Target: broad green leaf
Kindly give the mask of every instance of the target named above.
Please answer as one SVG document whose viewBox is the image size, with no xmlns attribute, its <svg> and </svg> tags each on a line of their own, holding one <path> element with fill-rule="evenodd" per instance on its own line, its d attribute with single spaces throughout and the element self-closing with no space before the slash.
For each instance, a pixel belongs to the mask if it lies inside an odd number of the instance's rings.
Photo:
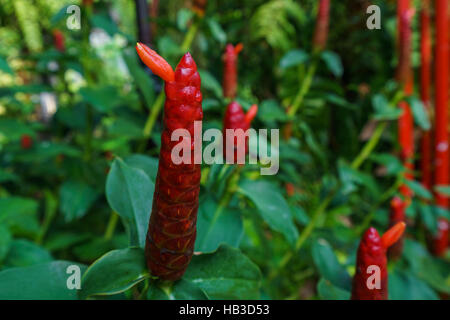
<svg viewBox="0 0 450 320">
<path fill-rule="evenodd" d="M 222 210 L 218 210 L 217 202 L 209 195 L 207 195 L 201 200 L 198 212 L 197 225 L 197 233 L 195 245 L 195 251 L 204 252 L 211 252 L 216 250 L 219 246 L 219 245 L 224 243 L 234 247 L 238 247 L 243 234 L 243 225 L 242 218 L 238 210 L 234 210 L 230 208 L 223 208 Z"/>
<path fill-rule="evenodd" d="M 370 160 L 371 159 L 376 162 L 382 164 L 386 169 L 387 174 L 392 175 L 397 175 L 402 172 L 404 171 L 404 167 L 398 158 L 393 155 L 385 153 L 380 153 L 382 154 L 375 154 L 370 156 Z"/>
<path fill-rule="evenodd" d="M 207 254 L 195 255 L 192 260 L 184 276 L 184 279 L 191 282 L 203 290 L 212 299 L 258 299 L 261 279 L 261 273 L 257 266 L 239 250 L 226 245 L 221 245 L 216 252 Z"/>
<path fill-rule="evenodd" d="M 260 215 L 267 223 L 270 228 L 283 234 L 290 244 L 294 245 L 298 237 L 298 231 L 294 224 L 288 204 L 277 189 L 277 187 L 266 181 L 254 181 L 246 180 L 240 183 L 239 188 L 240 192 L 247 196 L 256 206 Z"/>
<path fill-rule="evenodd" d="M 426 226 L 429 231 L 436 235 L 438 230 L 437 217 L 434 213 L 433 207 L 427 204 L 417 202 L 415 207 L 418 207 L 421 218 L 421 219 Z"/>
<path fill-rule="evenodd" d="M 14 239 L 10 245 L 10 249 L 4 261 L 4 266 L 8 268 L 13 267 L 24 267 L 46 262 L 52 261 L 53 259 L 50 253 L 45 249 L 39 246 L 34 243 L 27 240 L 21 239 Z"/>
<path fill-rule="evenodd" d="M 321 56 L 328 68 L 333 74 L 333 75 L 337 77 L 341 77 L 343 73 L 343 67 L 342 62 L 340 58 L 336 53 L 329 51 L 324 51 Z"/>
<path fill-rule="evenodd" d="M 1 224 L 0 225 L 0 266 L 1 266 L 4 259 L 8 253 L 9 249 L 10 249 L 12 237 L 7 227 Z"/>
<path fill-rule="evenodd" d="M 117 158 L 113 163 L 107 178 L 106 187 L 106 196 L 109 204 L 122 218 L 128 234 L 131 246 L 137 246 L 144 247 L 148 224 L 151 211 L 154 189 L 154 184 L 144 171 L 129 166 L 122 160 Z"/>
<path fill-rule="evenodd" d="M 29 135 L 33 137 L 35 135 L 34 131 L 31 127 L 17 119 L 7 118 L 0 118 L 0 139 L 1 141 L 4 137 L 10 141 L 15 141 L 20 139 L 24 134 Z"/>
<path fill-rule="evenodd" d="M 317 288 L 317 289 L 319 297 L 323 300 L 349 300 L 352 294 L 348 291 L 335 286 L 329 281 L 323 278 L 322 277 L 318 283 Z"/>
<path fill-rule="evenodd" d="M 94 108 L 100 112 L 106 112 L 111 110 L 117 106 L 120 101 L 120 97 L 117 88 L 110 86 L 103 87 L 83 87 L 79 91 L 85 102 L 91 104 Z"/>
<path fill-rule="evenodd" d="M 438 185 L 435 187 L 435 191 L 444 196 L 446 196 L 450 197 L 450 185 Z"/>
<path fill-rule="evenodd" d="M 427 249 L 422 244 L 406 238 L 404 246 L 404 256 L 411 267 L 412 272 L 419 278 L 424 281 L 439 292 L 450 294 L 450 271 L 449 262 L 439 260 L 430 255 Z M 443 269 L 439 264 L 444 264 Z"/>
<path fill-rule="evenodd" d="M 71 247 L 90 238 L 90 235 L 86 233 L 76 232 L 71 232 L 65 231 L 58 233 L 53 233 L 46 238 L 44 245 L 46 249 L 52 251 L 63 250 Z"/>
<path fill-rule="evenodd" d="M 202 87 L 213 92 L 216 97 L 222 97 L 223 93 L 222 92 L 222 87 L 218 81 L 217 81 L 213 75 L 206 70 L 202 69 L 199 69 L 198 71 L 201 77 L 202 81 Z"/>
<path fill-rule="evenodd" d="M 127 249 L 114 250 L 109 252 L 98 259 L 87 269 L 82 278 L 81 289 L 79 293 L 80 299 L 85 299 L 94 296 L 114 295 L 123 292 L 132 287 L 141 281 L 149 277 L 145 261 L 144 249 L 138 248 L 125 248 Z"/>
<path fill-rule="evenodd" d="M 6 198 L 0 198 L 0 223 L 9 227 L 9 229 L 13 235 L 20 236 L 35 237 L 39 230 L 39 224 L 37 218 L 37 213 L 38 203 L 32 199 L 19 197 L 8 197 Z"/>
<path fill-rule="evenodd" d="M 414 193 L 416 195 L 427 200 L 431 200 L 432 198 L 432 194 L 420 183 L 416 181 L 407 179 L 406 181 L 405 179 L 405 183 Z"/>
<path fill-rule="evenodd" d="M 109 135 L 113 137 L 118 137 L 122 138 L 135 139 L 142 137 L 142 128 L 138 122 L 130 119 L 126 119 L 121 117 L 109 121 L 106 125 L 107 129 Z"/>
<path fill-rule="evenodd" d="M 82 218 L 88 211 L 89 209 L 98 197 L 98 192 L 94 189 L 88 185 L 82 182 L 69 180 L 64 183 L 61 187 L 60 192 L 60 209 L 64 217 L 66 222 Z"/>
<path fill-rule="evenodd" d="M 413 275 L 404 271 L 397 270 L 389 275 L 388 287 L 389 289 L 389 300 L 438 300 L 439 298 L 435 292 L 424 282 Z"/>
<path fill-rule="evenodd" d="M 164 286 L 158 287 L 155 282 L 152 282 L 148 290 L 147 298 L 153 300 L 208 300 L 208 298 L 204 291 L 191 282 L 183 279 L 182 279 L 174 283 L 166 284 Z"/>
<path fill-rule="evenodd" d="M 259 105 L 258 112 L 258 119 L 263 120 L 261 121 L 272 123 L 275 121 L 284 121 L 288 118 L 287 117 L 286 113 L 276 100 L 272 99 L 268 99 L 270 100 L 265 100 Z"/>
<path fill-rule="evenodd" d="M 419 125 L 421 129 L 425 130 L 429 130 L 431 127 L 429 117 L 424 105 L 421 100 L 416 97 L 410 97 L 406 100 L 408 101 L 414 117 L 415 123 Z"/>
<path fill-rule="evenodd" d="M 385 96 L 381 94 L 375 94 L 372 98 L 372 103 L 375 113 L 373 118 L 377 120 L 393 120 L 398 119 L 402 112 L 402 110 L 391 105 Z"/>
<path fill-rule="evenodd" d="M 85 269 L 85 266 L 74 262 L 64 261 L 55 261 L 26 267 L 13 268 L 0 272 L 0 299 L 15 300 L 77 300 L 77 289 L 68 289 L 67 283 L 72 273 L 67 273 L 67 268 L 73 265 L 80 266 L 81 275 Z"/>
<path fill-rule="evenodd" d="M 177 17 L 176 22 L 177 20 L 177 27 L 181 30 L 186 30 L 188 22 L 189 22 L 194 15 L 194 13 L 193 11 L 186 8 L 181 8 L 177 13 Z"/>
<path fill-rule="evenodd" d="M 308 224 L 310 220 L 310 218 L 307 214 L 303 208 L 298 205 L 294 205 L 290 207 L 291 209 L 292 214 L 294 218 L 299 224 L 304 226 Z"/>
<path fill-rule="evenodd" d="M 6 73 L 8 73 L 12 75 L 14 74 L 13 70 L 12 70 L 8 64 L 8 63 L 5 58 L 1 57 L 0 58 L 0 71 L 2 71 Z"/>
<path fill-rule="evenodd" d="M 222 28 L 220 24 L 214 19 L 213 20 L 212 18 L 207 20 L 207 23 L 210 29 L 209 29 L 213 38 L 219 42 L 219 43 L 223 44 L 226 42 L 227 38 L 227 36 L 225 32 Z"/>
<path fill-rule="evenodd" d="M 154 183 L 156 180 L 157 173 L 158 167 L 158 160 L 157 158 L 153 158 L 145 155 L 138 154 L 134 154 L 124 158 L 124 162 L 131 167 L 132 167 L 143 170 Z"/>
<path fill-rule="evenodd" d="M 291 67 L 296 66 L 305 62 L 309 59 L 309 57 L 308 53 L 301 49 L 294 49 L 289 51 L 281 58 L 281 59 L 279 64 L 281 69 L 285 69 Z"/>
<path fill-rule="evenodd" d="M 313 259 L 315 264 L 319 270 L 319 272 L 324 279 L 330 281 L 333 285 L 345 290 L 351 290 L 351 279 L 345 268 L 340 265 L 332 249 L 328 243 L 324 239 L 320 239 L 314 242 L 312 248 L 312 253 Z"/>
</svg>

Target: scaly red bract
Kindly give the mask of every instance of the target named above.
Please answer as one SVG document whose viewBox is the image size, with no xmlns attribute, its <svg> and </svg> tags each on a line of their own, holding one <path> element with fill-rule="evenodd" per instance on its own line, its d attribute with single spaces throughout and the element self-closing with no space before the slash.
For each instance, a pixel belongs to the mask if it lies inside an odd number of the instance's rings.
<svg viewBox="0 0 450 320">
<path fill-rule="evenodd" d="M 370 227 L 364 234 L 362 238 L 357 252 L 356 271 L 353 280 L 352 293 L 351 300 L 388 300 L 388 283 L 387 262 L 386 253 L 387 249 L 396 243 L 402 236 L 406 226 L 405 222 L 399 222 L 387 230 L 381 238 L 376 229 Z M 377 284 L 373 281 L 374 277 L 379 276 L 380 286 L 369 287 L 368 284 Z M 373 270 L 368 269 L 373 266 L 377 266 L 380 272 L 378 274 Z"/>
<path fill-rule="evenodd" d="M 364 234 L 360 243 L 357 254 L 356 271 L 353 281 L 352 294 L 351 300 L 387 300 L 388 296 L 388 290 L 387 288 L 388 282 L 386 250 L 382 247 L 381 239 L 376 229 L 371 227 Z M 367 286 L 367 279 L 372 275 L 366 271 L 370 265 L 377 265 L 380 269 L 380 279 L 381 285 L 380 289 L 374 288 L 370 290 Z"/>
<path fill-rule="evenodd" d="M 406 217 L 405 212 L 405 203 L 402 199 L 398 197 L 394 197 L 391 201 L 390 206 L 390 214 L 389 218 L 390 226 L 391 227 L 395 225 L 399 222 L 405 221 Z M 388 249 L 388 255 L 390 259 L 398 259 L 401 257 L 403 250 L 403 244 L 404 240 L 402 236 L 399 240 Z"/>
<path fill-rule="evenodd" d="M 251 122 L 256 115 L 258 107 L 254 105 L 250 108 L 247 114 L 245 114 L 240 104 L 234 101 L 227 106 L 224 117 L 223 128 L 223 152 L 225 159 L 226 157 L 227 146 L 232 142 L 234 147 L 229 150 L 234 150 L 233 163 L 243 163 L 245 156 L 248 152 L 248 136 L 238 135 L 236 130 L 241 129 L 244 133 L 251 127 Z M 227 133 L 227 129 L 232 129 L 235 134 L 233 141 L 228 141 L 226 131 Z M 241 159 L 241 155 L 238 154 L 238 146 L 244 146 L 245 148 Z"/>
<path fill-rule="evenodd" d="M 174 164 L 171 157 L 172 148 L 181 141 L 171 141 L 172 132 L 177 129 L 187 129 L 194 138 L 194 121 L 201 121 L 203 117 L 202 105 L 202 95 L 200 89 L 201 81 L 194 61 L 190 54 L 186 53 L 179 63 L 174 74 L 174 80 L 169 80 L 165 82 L 166 101 L 164 107 L 164 126 L 161 138 L 161 148 L 151 216 L 148 231 L 145 251 L 146 251 L 147 264 L 153 275 L 165 280 L 173 281 L 182 277 L 192 257 L 196 233 L 196 225 L 201 173 L 200 164 L 194 164 L 194 139 L 192 139 L 191 150 L 191 163 Z M 161 66 L 162 58 L 153 53 L 147 58 L 156 60 L 159 64 L 148 63 L 153 67 L 159 68 L 158 72 L 166 72 L 163 76 L 168 79 L 172 78 L 170 70 L 165 65 Z M 150 50 L 139 43 L 137 50 L 143 55 Z"/>
<path fill-rule="evenodd" d="M 237 58 L 239 53 L 242 49 L 242 45 L 238 44 L 235 48 L 231 43 L 226 46 L 225 52 L 223 56 L 224 63 L 223 78 L 223 95 L 227 98 L 234 99 L 236 95 L 237 89 Z"/>
<path fill-rule="evenodd" d="M 322 50 L 325 48 L 328 36 L 329 20 L 330 0 L 320 0 L 319 6 L 319 10 L 316 22 L 315 31 L 313 41 L 314 48 Z"/>
</svg>

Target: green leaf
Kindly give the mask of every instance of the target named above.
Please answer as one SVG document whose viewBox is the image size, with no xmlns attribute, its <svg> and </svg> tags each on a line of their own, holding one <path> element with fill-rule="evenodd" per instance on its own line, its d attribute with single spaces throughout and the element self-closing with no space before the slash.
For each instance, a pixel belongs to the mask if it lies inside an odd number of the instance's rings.
<svg viewBox="0 0 450 320">
<path fill-rule="evenodd" d="M 94 262 L 85 272 L 82 278 L 81 289 L 79 293 L 80 299 L 85 299 L 94 296 L 114 295 L 125 291 L 132 287 L 143 280 L 149 277 L 146 265 L 144 250 L 140 248 L 125 248 L 127 249 L 114 250 L 107 253 Z"/>
<path fill-rule="evenodd" d="M 227 38 L 227 36 L 225 32 L 221 26 L 216 20 L 211 18 L 207 20 L 207 23 L 210 29 L 211 34 L 215 40 L 216 40 L 220 43 L 223 44 L 226 42 Z"/>
<path fill-rule="evenodd" d="M 345 268 L 340 265 L 330 245 L 323 239 L 318 239 L 320 240 L 314 242 L 312 248 L 312 256 L 315 264 L 319 270 L 320 275 L 326 280 L 330 281 L 334 285 L 342 289 L 351 291 L 351 279 Z"/>
<path fill-rule="evenodd" d="M 321 57 L 325 62 L 328 68 L 333 74 L 333 75 L 337 77 L 341 77 L 343 73 L 343 66 L 340 57 L 336 53 L 329 51 L 324 51 L 321 56 Z"/>
<path fill-rule="evenodd" d="M 335 286 L 329 281 L 323 278 L 322 277 L 318 283 L 317 288 L 317 289 L 319 296 L 322 300 L 349 300 L 352 294 L 348 291 Z"/>
<path fill-rule="evenodd" d="M 38 203 L 31 199 L 19 197 L 9 197 L 5 198 L 0 198 L 0 223 L 8 227 L 12 234 L 19 236 L 35 237 L 39 231 L 39 224 L 37 218 L 37 213 Z"/>
<path fill-rule="evenodd" d="M 421 129 L 425 130 L 429 130 L 431 127 L 429 117 L 424 105 L 421 100 L 416 97 L 408 97 L 406 100 L 408 101 L 412 111 L 416 124 L 421 127 Z"/>
<path fill-rule="evenodd" d="M 128 233 L 131 246 L 137 246 L 144 247 L 153 198 L 154 188 L 154 184 L 144 171 L 129 166 L 122 160 L 117 158 L 113 163 L 107 178 L 106 187 L 106 196 L 109 204 L 122 218 Z"/>
<path fill-rule="evenodd" d="M 0 272 L 0 299 L 15 300 L 13 299 L 26 300 L 77 300 L 77 289 L 70 290 L 67 286 L 67 281 L 70 276 L 66 271 L 69 266 L 76 265 L 80 267 L 81 273 L 85 270 L 85 266 L 77 263 L 66 261 L 55 261 L 51 262 L 27 267 L 13 268 Z"/>
<path fill-rule="evenodd" d="M 0 118 L 0 138 L 4 137 L 10 141 L 16 141 L 20 139 L 24 134 L 29 135 L 33 137 L 35 135 L 34 130 L 26 124 L 16 119 L 8 118 Z"/>
<path fill-rule="evenodd" d="M 27 240 L 21 239 L 14 239 L 11 243 L 9 252 L 6 257 L 4 262 L 4 266 L 8 268 L 13 267 L 24 267 L 46 262 L 52 261 L 53 259 L 50 253 L 45 249 L 39 246 L 34 243 Z"/>
<path fill-rule="evenodd" d="M 431 200 L 432 198 L 432 194 L 420 183 L 413 180 L 411 180 L 407 179 L 406 181 L 405 179 L 405 183 L 415 194 L 416 195 L 427 200 Z"/>
<path fill-rule="evenodd" d="M 274 185 L 265 181 L 257 181 L 245 180 L 239 184 L 239 191 L 248 197 L 256 206 L 260 215 L 266 222 L 270 228 L 283 234 L 291 245 L 294 245 L 298 237 L 298 231 L 293 222 L 290 209 L 286 201 Z"/>
<path fill-rule="evenodd" d="M 156 181 L 157 172 L 158 168 L 158 160 L 157 158 L 153 158 L 145 155 L 138 154 L 134 154 L 124 158 L 124 162 L 131 167 L 135 168 L 140 169 L 145 172 L 150 179 L 154 182 Z"/>
<path fill-rule="evenodd" d="M 152 282 L 150 286 L 148 291 L 147 298 L 153 300 L 208 300 L 208 298 L 204 291 L 191 282 L 182 279 L 178 281 L 169 285 L 158 287 L 155 282 Z"/>
<path fill-rule="evenodd" d="M 281 58 L 281 59 L 279 64 L 280 68 L 284 69 L 288 68 L 302 64 L 308 60 L 309 56 L 307 52 L 303 50 L 299 49 L 294 49 L 289 51 Z"/>
<path fill-rule="evenodd" d="M 370 159 L 382 165 L 386 168 L 386 173 L 389 175 L 397 175 L 404 171 L 404 167 L 400 160 L 395 156 L 385 153 L 381 153 L 383 154 L 375 154 L 370 156 Z"/>
<path fill-rule="evenodd" d="M 404 256 L 408 262 L 414 275 L 421 279 L 440 292 L 450 294 L 450 283 L 449 279 L 450 273 L 449 263 L 435 258 L 429 254 L 428 250 L 423 245 L 418 242 L 413 241 L 406 238 L 404 246 Z M 445 264 L 442 269 L 440 263 Z"/>
<path fill-rule="evenodd" d="M 212 74 L 207 71 L 203 69 L 199 69 L 198 71 L 202 80 L 202 87 L 213 92 L 214 93 L 216 97 L 222 97 L 223 93 L 222 92 L 222 87 Z"/>
<path fill-rule="evenodd" d="M 421 219 L 429 231 L 436 235 L 438 231 L 438 225 L 437 218 L 434 213 L 433 208 L 432 206 L 426 204 L 420 203 L 416 203 L 417 208 L 418 207 L 421 218 Z"/>
<path fill-rule="evenodd" d="M 181 30 L 186 30 L 188 22 L 189 22 L 194 15 L 194 13 L 193 11 L 186 8 L 181 8 L 177 13 L 177 20 L 176 18 L 177 23 L 177 27 Z"/>
<path fill-rule="evenodd" d="M 372 98 L 372 104 L 375 111 L 374 117 L 372 117 L 376 120 L 393 120 L 398 119 L 402 112 L 402 110 L 391 105 L 385 96 L 381 94 L 375 94 Z"/>
<path fill-rule="evenodd" d="M 208 254 L 195 255 L 192 260 L 183 278 L 189 281 L 205 291 L 208 297 L 212 299 L 258 299 L 261 279 L 261 273 L 257 266 L 237 249 L 232 248 L 227 245 L 222 245 L 216 252 Z"/>
<path fill-rule="evenodd" d="M 295 220 L 300 224 L 304 226 L 308 224 L 310 220 L 310 217 L 309 217 L 304 209 L 298 205 L 290 206 L 292 214 Z"/>
<path fill-rule="evenodd" d="M 5 58 L 1 57 L 0 58 L 0 71 L 2 71 L 9 74 L 14 75 L 14 73 L 13 71 L 8 64 L 8 63 Z"/>
<path fill-rule="evenodd" d="M 426 283 L 412 275 L 404 271 L 397 270 L 395 272 L 390 274 L 388 283 L 389 295 L 389 300 L 438 300 L 439 298 L 437 295 Z"/>
<path fill-rule="evenodd" d="M 0 267 L 2 263 L 8 252 L 10 248 L 12 237 L 7 227 L 1 224 L 0 225 Z"/>
<path fill-rule="evenodd" d="M 90 104 L 96 109 L 100 112 L 106 112 L 111 110 L 117 106 L 120 101 L 120 97 L 118 91 L 118 89 L 112 86 L 106 86 L 102 87 L 84 87 L 80 89 L 80 93 L 84 100 Z"/>
<path fill-rule="evenodd" d="M 211 195 L 207 195 L 202 200 L 199 207 L 197 221 L 197 234 L 195 244 L 195 251 L 206 252 L 210 252 L 214 251 L 222 244 L 227 244 L 233 247 L 238 247 L 243 234 L 243 225 L 242 218 L 238 210 L 223 208 L 222 210 L 218 210 L 217 202 L 215 202 Z"/>
<path fill-rule="evenodd" d="M 450 185 L 438 185 L 434 188 L 436 192 L 444 196 L 450 197 Z"/>
<path fill-rule="evenodd" d="M 89 209 L 98 197 L 98 192 L 85 183 L 77 181 L 73 181 L 69 180 L 62 185 L 60 191 L 60 210 L 64 216 L 66 223 L 83 217 L 87 213 Z"/>
</svg>

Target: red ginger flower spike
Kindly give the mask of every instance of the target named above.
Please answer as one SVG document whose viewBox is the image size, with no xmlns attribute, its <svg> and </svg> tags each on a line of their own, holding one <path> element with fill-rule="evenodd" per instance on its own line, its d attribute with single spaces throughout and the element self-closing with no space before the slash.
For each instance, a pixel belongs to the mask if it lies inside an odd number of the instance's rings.
<svg viewBox="0 0 450 320">
<path fill-rule="evenodd" d="M 142 44 L 136 46 L 139 55 L 146 65 L 151 68 L 154 73 L 159 75 L 166 80 L 165 85 L 166 100 L 164 107 L 164 126 L 161 141 L 161 148 L 152 209 L 147 236 L 145 249 L 147 264 L 152 274 L 166 280 L 174 281 L 180 279 L 186 270 L 192 257 L 196 233 L 196 225 L 201 173 L 199 164 L 194 164 L 194 154 L 191 152 L 191 163 L 176 164 L 172 161 L 171 154 L 172 148 L 181 141 L 171 141 L 171 136 L 173 131 L 180 128 L 188 130 L 194 138 L 194 121 L 201 121 L 203 117 L 201 102 L 202 98 L 200 88 L 201 82 L 195 62 L 189 53 L 185 54 L 179 63 L 174 72 L 168 63 L 155 52 Z"/>
<path fill-rule="evenodd" d="M 405 214 L 405 210 L 406 206 L 404 201 L 399 197 L 395 197 L 391 200 L 390 207 L 390 227 L 392 227 L 399 222 L 404 222 L 406 218 Z M 402 236 L 399 240 L 388 249 L 388 254 L 389 258 L 395 260 L 401 257 L 403 249 L 403 244 L 404 240 Z"/>
<path fill-rule="evenodd" d="M 64 35 L 60 30 L 56 29 L 53 31 L 53 35 L 54 45 L 55 47 L 58 51 L 63 52 L 65 51 L 65 39 Z"/>
<path fill-rule="evenodd" d="M 319 10 L 317 18 L 314 36 L 313 42 L 314 48 L 321 50 L 325 48 L 328 36 L 329 18 L 330 0 L 320 0 L 319 6 Z"/>
<path fill-rule="evenodd" d="M 239 53 L 243 49 L 243 45 L 240 43 L 234 47 L 231 43 L 227 45 L 223 57 L 224 62 L 223 81 L 223 95 L 227 98 L 234 99 L 236 95 L 237 87 L 237 57 Z"/>
<path fill-rule="evenodd" d="M 376 229 L 372 227 L 367 230 L 363 236 L 358 249 L 356 264 L 356 272 L 353 279 L 352 292 L 351 300 L 388 300 L 388 282 L 387 263 L 386 252 L 387 248 L 397 241 L 401 236 L 406 226 L 403 221 L 390 228 L 381 238 Z M 380 271 L 380 283 L 379 287 L 373 287 L 369 288 L 368 284 L 373 284 L 369 277 L 373 277 L 374 272 L 370 267 L 377 266 Z"/>
<path fill-rule="evenodd" d="M 258 108 L 257 105 L 252 105 L 246 115 L 238 102 L 234 101 L 228 105 L 224 115 L 223 132 L 224 141 L 223 142 L 223 149 L 224 157 L 231 160 L 231 156 L 227 157 L 227 148 L 234 152 L 233 164 L 234 163 L 244 164 L 245 160 L 245 156 L 248 152 L 248 136 L 243 135 L 251 127 L 251 123 L 257 113 Z M 227 129 L 233 130 L 232 135 L 228 135 L 230 139 L 227 139 Z M 240 148 L 243 152 L 239 153 Z"/>
<path fill-rule="evenodd" d="M 32 137 L 29 135 L 25 134 L 21 136 L 21 148 L 24 149 L 28 149 L 32 147 L 33 143 Z"/>
</svg>

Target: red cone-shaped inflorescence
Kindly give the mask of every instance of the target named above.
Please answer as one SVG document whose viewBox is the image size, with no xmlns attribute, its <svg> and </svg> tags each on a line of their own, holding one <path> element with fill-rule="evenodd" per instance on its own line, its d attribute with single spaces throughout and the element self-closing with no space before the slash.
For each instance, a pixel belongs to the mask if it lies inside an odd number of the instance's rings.
<svg viewBox="0 0 450 320">
<path fill-rule="evenodd" d="M 226 46 L 225 52 L 223 56 L 224 63 L 223 78 L 223 95 L 227 98 L 234 99 L 236 95 L 237 89 L 237 67 L 238 55 L 242 48 L 242 44 L 238 44 L 235 48 L 231 43 Z"/>
<path fill-rule="evenodd" d="M 376 229 L 371 227 L 364 234 L 362 238 L 357 252 L 356 271 L 353 279 L 351 300 L 388 300 L 388 280 L 387 265 L 386 250 L 398 240 L 404 232 L 405 226 L 404 222 L 400 222 L 391 228 L 381 237 L 379 235 Z M 379 273 L 376 271 L 379 267 Z M 379 281 L 377 286 L 377 277 Z"/>
<path fill-rule="evenodd" d="M 145 251 L 146 251 L 147 264 L 153 275 L 165 280 L 176 280 L 182 277 L 192 257 L 196 233 L 196 225 L 201 173 L 199 164 L 194 164 L 194 121 L 201 121 L 203 117 L 201 102 L 200 79 L 195 62 L 189 53 L 185 54 L 179 63 L 173 75 L 170 69 L 155 52 L 139 43 L 137 49 L 140 56 L 153 60 L 148 64 L 156 74 L 160 73 L 162 77 L 166 79 L 165 86 L 166 99 L 164 107 L 164 126 L 161 141 L 161 148 L 151 216 L 148 231 Z M 192 137 L 190 163 L 175 164 L 171 156 L 172 148 L 181 141 L 171 141 L 172 132 L 177 129 L 187 129 Z M 152 54 L 146 56 L 147 51 Z"/>
<path fill-rule="evenodd" d="M 65 50 L 65 39 L 64 35 L 60 30 L 56 29 L 53 32 L 54 47 L 59 51 L 62 52 L 66 51 Z"/>
<path fill-rule="evenodd" d="M 25 134 L 21 136 L 21 141 L 20 139 L 21 144 L 21 148 L 24 149 L 28 149 L 32 147 L 33 143 L 32 137 L 29 135 Z"/>
<path fill-rule="evenodd" d="M 329 20 L 330 0 L 320 0 L 319 6 L 319 10 L 316 22 L 313 44 L 315 49 L 323 50 L 325 48 L 328 36 Z"/>
<path fill-rule="evenodd" d="M 449 4 L 448 0 L 436 0 L 436 58 L 435 69 L 436 85 L 435 92 L 436 96 L 435 101 L 435 162 L 434 183 L 437 185 L 448 185 L 450 182 L 450 171 L 449 134 L 448 129 L 449 113 L 449 61 L 450 57 L 449 38 L 449 17 L 448 12 L 449 8 Z M 449 227 L 448 221 L 443 218 L 439 220 L 438 229 L 438 234 L 434 241 L 434 254 L 440 256 L 444 255 L 448 245 Z M 449 198 L 444 195 L 436 193 L 436 202 L 438 206 L 447 209 L 449 204 Z"/>
<path fill-rule="evenodd" d="M 391 200 L 390 207 L 390 214 L 389 218 L 390 226 L 391 227 L 395 225 L 399 222 L 405 222 L 406 217 L 405 212 L 405 202 L 399 197 L 395 197 Z M 402 236 L 399 240 L 388 249 L 388 254 L 389 258 L 395 260 L 400 258 L 402 254 L 403 250 L 403 244 L 404 240 Z"/>
<path fill-rule="evenodd" d="M 240 134 L 241 133 L 245 133 L 251 126 L 251 122 L 256 115 L 257 111 L 257 106 L 253 105 L 250 109 L 247 114 L 245 114 L 240 104 L 234 101 L 227 106 L 224 117 L 223 128 L 223 150 L 224 158 L 227 159 L 227 149 L 233 150 L 233 163 L 243 163 L 245 159 L 245 156 L 248 152 L 248 135 Z M 227 139 L 227 129 L 232 129 L 228 135 L 229 139 Z M 238 153 L 240 146 L 242 150 L 242 154 Z M 230 143 L 234 144 L 231 148 Z M 233 137 L 229 134 L 233 134 Z"/>
</svg>

